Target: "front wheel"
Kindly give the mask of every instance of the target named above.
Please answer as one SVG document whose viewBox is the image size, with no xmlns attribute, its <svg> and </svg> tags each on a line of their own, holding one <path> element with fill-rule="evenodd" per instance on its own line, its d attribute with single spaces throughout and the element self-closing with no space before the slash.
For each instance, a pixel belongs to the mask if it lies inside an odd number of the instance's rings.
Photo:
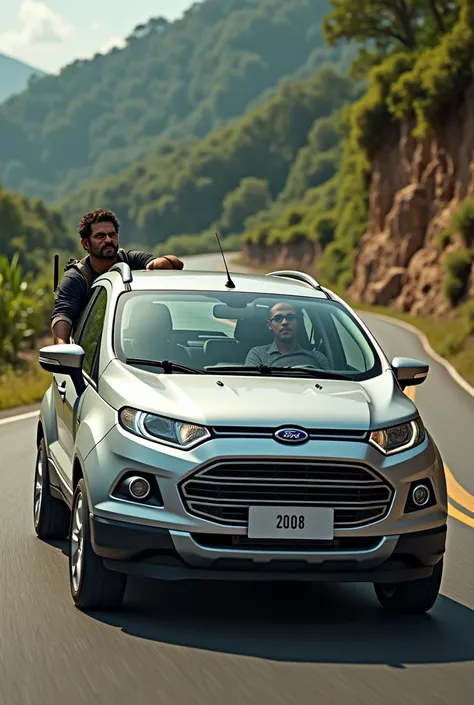
<svg viewBox="0 0 474 705">
<path fill-rule="evenodd" d="M 386 610 L 400 614 L 422 614 L 428 612 L 434 605 L 437 599 L 441 585 L 443 570 L 443 558 L 434 567 L 432 575 L 428 577 L 417 580 L 391 584 L 377 583 L 374 584 L 375 593 L 380 603 Z"/>
<path fill-rule="evenodd" d="M 69 572 L 71 593 L 76 606 L 80 609 L 109 609 L 118 608 L 122 602 L 126 586 L 127 576 L 123 574 L 107 570 L 104 566 L 102 559 L 93 551 L 90 536 L 89 511 L 84 479 L 80 479 L 74 491 L 69 541 Z"/>
</svg>

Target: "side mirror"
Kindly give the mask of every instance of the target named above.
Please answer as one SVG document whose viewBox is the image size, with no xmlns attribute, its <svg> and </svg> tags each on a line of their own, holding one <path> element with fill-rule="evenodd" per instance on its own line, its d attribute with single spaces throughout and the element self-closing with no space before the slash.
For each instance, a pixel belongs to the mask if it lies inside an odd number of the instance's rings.
<svg viewBox="0 0 474 705">
<path fill-rule="evenodd" d="M 84 349 L 80 346 L 75 344 L 60 344 L 43 347 L 39 350 L 39 362 L 41 367 L 48 372 L 63 374 L 71 377 L 78 396 L 84 392 L 86 387 L 82 373 L 82 369 L 85 353 Z"/>
<path fill-rule="evenodd" d="M 429 370 L 429 365 L 419 360 L 405 357 L 395 357 L 392 361 L 392 367 L 395 373 L 395 375 L 403 391 L 406 387 L 420 385 L 426 380 Z"/>
</svg>

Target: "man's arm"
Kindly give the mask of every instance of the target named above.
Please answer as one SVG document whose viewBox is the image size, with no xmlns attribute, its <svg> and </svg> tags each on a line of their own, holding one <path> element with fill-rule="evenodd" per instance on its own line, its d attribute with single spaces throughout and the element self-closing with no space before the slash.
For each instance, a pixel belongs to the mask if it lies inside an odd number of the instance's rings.
<svg viewBox="0 0 474 705">
<path fill-rule="evenodd" d="M 67 321 L 63 319 L 59 319 L 52 327 L 53 338 L 54 340 L 54 344 L 61 344 L 70 342 L 70 335 L 72 327 Z"/>
<path fill-rule="evenodd" d="M 329 362 L 326 356 L 322 353 L 318 351 L 313 351 L 313 355 L 316 359 L 320 368 L 325 370 L 329 370 L 331 367 Z"/>
<path fill-rule="evenodd" d="M 253 347 L 248 353 L 244 365 L 250 367 L 262 365 L 262 361 L 259 347 Z"/>
<path fill-rule="evenodd" d="M 74 269 L 70 269 L 65 275 L 60 283 L 51 318 L 51 328 L 55 344 L 66 343 L 70 343 L 70 334 L 73 326 L 83 311 L 87 295 L 87 289 L 85 281 L 82 275 Z"/>
<path fill-rule="evenodd" d="M 136 251 L 129 251 L 127 254 L 130 264 L 131 269 L 176 269 L 181 270 L 185 266 L 179 258 L 174 255 L 168 255 L 160 257 L 156 257 L 151 253 Z"/>
<path fill-rule="evenodd" d="M 182 270 L 185 264 L 177 257 L 173 255 L 167 255 L 160 257 L 156 258 L 147 264 L 146 269 L 173 269 Z"/>
</svg>

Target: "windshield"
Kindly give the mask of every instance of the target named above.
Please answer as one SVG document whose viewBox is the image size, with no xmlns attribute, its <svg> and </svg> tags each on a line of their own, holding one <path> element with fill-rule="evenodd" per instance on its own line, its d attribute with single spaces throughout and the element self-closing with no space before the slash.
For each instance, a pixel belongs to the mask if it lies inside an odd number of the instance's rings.
<svg viewBox="0 0 474 705">
<path fill-rule="evenodd" d="M 125 293 L 120 296 L 115 321 L 114 343 L 117 356 L 122 360 L 157 373 L 165 371 L 156 362 L 175 362 L 174 366 L 166 365 L 166 373 L 188 373 L 197 372 L 227 374 L 269 374 L 312 375 L 326 378 L 364 380 L 381 373 L 381 365 L 376 351 L 356 320 L 337 302 L 314 297 L 265 295 L 235 292 L 173 292 L 165 291 L 142 291 Z M 145 361 L 156 363 L 146 367 Z"/>
</svg>

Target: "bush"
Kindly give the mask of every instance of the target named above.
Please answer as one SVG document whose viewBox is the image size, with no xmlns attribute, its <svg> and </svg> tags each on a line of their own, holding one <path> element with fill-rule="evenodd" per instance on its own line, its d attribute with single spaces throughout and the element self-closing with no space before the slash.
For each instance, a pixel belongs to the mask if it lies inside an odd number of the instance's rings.
<svg viewBox="0 0 474 705">
<path fill-rule="evenodd" d="M 399 119 L 412 115 L 416 115 L 417 125 L 413 135 L 417 137 L 425 137 L 436 119 L 443 114 L 445 107 L 456 101 L 471 81 L 474 56 L 474 18 L 471 0 L 461 0 L 462 6 L 459 20 L 452 30 L 442 37 L 438 45 L 421 53 L 411 69 L 402 75 L 394 82 L 387 100 L 388 107 L 392 115 Z"/>
<path fill-rule="evenodd" d="M 0 255 L 0 368 L 17 365 L 19 361 L 19 354 L 32 348 L 37 338 L 47 330 L 49 322 L 49 317 L 53 301 L 52 291 L 44 284 L 33 282 L 31 276 L 24 276 L 19 262 L 20 254 L 16 253 L 10 262 L 5 255 Z"/>
<path fill-rule="evenodd" d="M 316 235 L 317 241 L 323 249 L 333 241 L 336 227 L 336 221 L 333 214 L 326 213 L 319 216 L 314 223 L 314 231 Z"/>
<path fill-rule="evenodd" d="M 472 335 L 474 332 L 474 301 L 470 301 L 465 304 L 464 310 L 463 312 L 466 323 L 467 335 Z"/>
<path fill-rule="evenodd" d="M 451 240 L 451 234 L 449 230 L 444 230 L 438 234 L 438 243 L 440 247 L 444 250 L 450 244 Z"/>
<path fill-rule="evenodd" d="M 462 250 L 456 252 L 448 253 L 445 260 L 444 265 L 446 272 L 444 283 L 444 293 L 446 297 L 452 305 L 456 305 L 460 301 L 464 294 L 467 286 L 469 275 L 473 260 L 473 253 L 467 250 Z"/>
<path fill-rule="evenodd" d="M 468 198 L 463 201 L 458 208 L 452 215 L 450 221 L 450 229 L 451 233 L 458 232 L 462 238 L 466 247 L 470 248 L 474 243 L 474 198 Z"/>
<path fill-rule="evenodd" d="M 303 221 L 306 212 L 302 209 L 294 208 L 289 208 L 285 214 L 285 221 L 286 226 L 290 227 L 298 225 Z"/>
<path fill-rule="evenodd" d="M 373 68 L 370 72 L 370 86 L 365 96 L 355 103 L 353 110 L 353 120 L 352 139 L 354 148 L 366 151 L 375 150 L 387 144 L 387 134 L 395 131 L 398 126 L 388 107 L 387 102 L 392 86 L 397 79 L 413 65 L 413 52 L 399 52 L 386 59 L 383 63 Z"/>
</svg>

